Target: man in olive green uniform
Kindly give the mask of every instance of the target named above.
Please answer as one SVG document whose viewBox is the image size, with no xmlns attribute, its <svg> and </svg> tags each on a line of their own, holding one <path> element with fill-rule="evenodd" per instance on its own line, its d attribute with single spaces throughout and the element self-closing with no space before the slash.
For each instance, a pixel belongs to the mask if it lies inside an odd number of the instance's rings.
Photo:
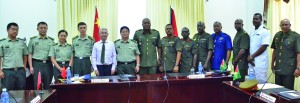
<svg viewBox="0 0 300 103">
<path fill-rule="evenodd" d="M 201 62 L 203 67 L 205 71 L 209 71 L 211 69 L 211 65 L 210 60 L 212 55 L 212 51 L 214 47 L 214 45 L 212 37 L 210 34 L 206 33 L 204 29 L 205 29 L 205 23 L 201 21 L 197 23 L 197 29 L 198 33 L 195 34 L 193 38 L 193 39 L 196 43 L 198 51 L 197 54 L 197 64 L 195 65 L 199 65 L 199 62 Z"/>
<path fill-rule="evenodd" d="M 235 28 L 237 31 L 237 32 L 234 38 L 233 43 L 233 56 L 232 63 L 235 69 L 237 65 L 238 66 L 241 77 L 240 82 L 246 81 L 245 80 L 245 75 L 247 75 L 248 68 L 247 57 L 249 54 L 250 38 L 248 34 L 243 28 L 243 20 L 239 19 L 238 18 L 235 22 Z"/>
<path fill-rule="evenodd" d="M 186 27 L 185 26 L 182 30 L 181 34 L 183 38 L 181 40 L 182 50 L 181 54 L 182 52 L 180 63 L 180 68 L 179 72 L 182 73 L 189 73 L 191 68 L 194 68 L 196 65 L 197 58 L 196 56 L 197 52 L 196 43 L 192 40 L 189 38 L 189 33 L 190 35 L 189 29 Z"/>
<path fill-rule="evenodd" d="M 272 43 L 271 48 L 275 49 L 274 50 L 272 56 L 272 60 L 271 67 L 273 71 L 275 74 L 275 83 L 289 89 L 294 89 L 294 82 L 295 76 L 299 76 L 300 74 L 300 35 L 297 33 L 291 30 L 290 27 L 291 25 L 289 20 L 287 19 L 283 19 L 280 24 L 281 29 L 282 31 L 277 32 L 274 37 Z"/>
<path fill-rule="evenodd" d="M 19 38 L 16 38 L 18 34 L 18 25 L 15 23 L 9 23 L 7 26 L 8 38 L 1 39 L 0 42 L 0 76 L 2 79 L 4 86 L 9 90 L 24 90 L 26 86 L 26 68 L 28 51 L 27 46 L 23 40 Z"/>
<path fill-rule="evenodd" d="M 39 22 L 37 26 L 37 29 L 39 33 L 39 36 L 37 36 L 31 37 L 28 47 L 29 51 L 29 57 L 28 62 L 29 60 L 30 71 L 33 75 L 34 88 L 37 89 L 38 72 L 39 73 L 40 71 L 41 75 L 42 84 L 44 88 L 45 89 L 50 89 L 50 84 L 52 80 L 53 74 L 53 66 L 48 55 L 51 47 L 54 43 L 54 39 L 46 35 L 48 28 L 47 24 L 44 22 Z"/>
<path fill-rule="evenodd" d="M 117 55 L 117 66 L 118 74 L 134 74 L 138 72 L 139 70 L 140 63 L 140 59 L 139 55 L 140 53 L 138 48 L 137 45 L 136 41 L 129 39 L 129 35 L 130 31 L 128 27 L 126 26 L 122 26 L 124 27 L 121 27 L 120 31 L 122 38 L 123 39 L 119 39 L 114 42 L 115 44 Z"/>
<path fill-rule="evenodd" d="M 67 68 L 72 66 L 73 58 L 72 48 L 70 44 L 66 43 L 66 39 L 68 35 L 67 31 L 63 30 L 60 30 L 58 34 L 58 36 L 59 42 L 53 45 L 50 50 L 49 55 L 54 66 L 53 71 L 54 77 L 56 82 L 57 80 L 58 82 L 58 78 L 63 70 L 63 69 L 67 69 Z"/>
<path fill-rule="evenodd" d="M 176 36 L 173 35 L 173 28 L 171 24 L 167 24 L 165 27 L 165 31 L 167 35 L 168 36 L 163 37 L 161 41 L 162 53 L 162 59 L 161 63 L 163 64 L 159 68 L 162 73 L 165 69 L 165 71 L 170 73 L 173 72 L 178 72 L 179 70 L 179 65 L 181 53 L 181 49 L 182 49 L 180 42 L 180 38 Z"/>
<path fill-rule="evenodd" d="M 137 41 L 139 50 L 141 54 L 140 55 L 141 62 L 140 65 L 140 69 L 139 73 L 142 74 L 156 74 L 158 65 L 160 65 L 160 61 L 159 61 L 158 62 L 157 57 L 159 57 L 159 59 L 160 60 L 161 55 L 160 39 L 160 35 L 158 31 L 154 29 L 150 29 L 151 23 L 149 19 L 148 18 L 144 18 L 142 22 L 143 29 L 137 30 L 134 35 L 133 39 L 136 41 Z M 159 56 L 156 55 L 158 54 Z"/>
<path fill-rule="evenodd" d="M 78 25 L 78 30 L 80 33 L 80 35 L 74 37 L 72 43 L 72 47 L 74 54 L 74 61 L 72 69 L 73 74 L 79 74 L 79 76 L 82 76 L 86 74 L 90 74 L 91 72 L 91 64 L 90 57 L 92 52 L 92 48 L 94 43 L 94 39 L 90 36 L 86 35 L 87 26 L 86 23 L 82 22 L 81 21 Z"/>
</svg>

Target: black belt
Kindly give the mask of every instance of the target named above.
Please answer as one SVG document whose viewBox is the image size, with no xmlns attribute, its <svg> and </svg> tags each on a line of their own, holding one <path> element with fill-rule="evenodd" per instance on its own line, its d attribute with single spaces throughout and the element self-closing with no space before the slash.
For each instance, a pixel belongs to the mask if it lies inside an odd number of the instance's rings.
<svg viewBox="0 0 300 103">
<path fill-rule="evenodd" d="M 13 70 L 17 71 L 19 69 L 24 69 L 24 67 L 20 67 L 16 68 L 3 68 L 3 70 Z"/>
<path fill-rule="evenodd" d="M 40 60 L 32 58 L 33 61 L 37 62 L 50 63 L 52 62 L 49 60 Z"/>
<path fill-rule="evenodd" d="M 136 61 L 133 61 L 129 62 L 116 62 L 119 64 L 129 64 L 136 63 Z"/>
<path fill-rule="evenodd" d="M 76 59 L 89 59 L 91 57 L 73 57 Z"/>
<path fill-rule="evenodd" d="M 70 62 L 68 61 L 61 62 L 57 61 L 58 64 L 66 64 Z"/>
</svg>

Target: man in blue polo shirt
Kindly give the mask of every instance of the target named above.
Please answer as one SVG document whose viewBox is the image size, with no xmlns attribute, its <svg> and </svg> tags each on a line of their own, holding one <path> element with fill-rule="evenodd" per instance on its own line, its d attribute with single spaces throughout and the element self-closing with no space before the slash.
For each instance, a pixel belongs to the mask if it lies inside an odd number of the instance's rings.
<svg viewBox="0 0 300 103">
<path fill-rule="evenodd" d="M 221 64 L 223 59 L 224 59 L 226 64 L 228 64 L 229 59 L 231 54 L 232 46 L 231 39 L 229 35 L 221 31 L 222 27 L 221 23 L 218 21 L 216 21 L 213 26 L 214 26 L 214 32 L 215 32 L 212 36 L 214 43 L 214 48 L 212 62 L 212 70 L 220 70 L 220 64 Z"/>
</svg>

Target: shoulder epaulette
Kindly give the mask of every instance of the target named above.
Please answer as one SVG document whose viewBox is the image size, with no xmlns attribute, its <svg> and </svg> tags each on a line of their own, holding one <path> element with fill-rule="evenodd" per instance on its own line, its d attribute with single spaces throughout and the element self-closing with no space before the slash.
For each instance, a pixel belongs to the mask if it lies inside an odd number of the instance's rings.
<svg viewBox="0 0 300 103">
<path fill-rule="evenodd" d="M 121 40 L 122 39 L 119 39 L 115 41 L 113 42 L 115 43 Z"/>
<path fill-rule="evenodd" d="M 25 39 L 17 38 L 17 40 L 22 40 L 23 41 Z"/>
<path fill-rule="evenodd" d="M 297 34 L 299 34 L 297 32 L 293 31 L 291 32 Z"/>
<path fill-rule="evenodd" d="M 29 39 L 33 39 L 37 37 L 38 36 L 34 36 Z"/>
<path fill-rule="evenodd" d="M 48 36 L 48 38 L 51 38 L 49 39 L 54 40 L 54 38 Z"/>
<path fill-rule="evenodd" d="M 90 36 L 88 36 L 89 39 L 94 40 L 94 38 Z"/>
<path fill-rule="evenodd" d="M 130 39 L 131 41 L 136 43 L 138 42 L 132 39 Z"/>
<path fill-rule="evenodd" d="M 79 37 L 78 35 L 74 37 L 71 39 L 73 40 Z"/>
<path fill-rule="evenodd" d="M 155 29 L 151 29 L 151 31 L 158 31 Z"/>
<path fill-rule="evenodd" d="M 0 39 L 0 41 L 2 41 L 6 39 L 7 38 L 2 38 L 4 39 Z"/>
</svg>

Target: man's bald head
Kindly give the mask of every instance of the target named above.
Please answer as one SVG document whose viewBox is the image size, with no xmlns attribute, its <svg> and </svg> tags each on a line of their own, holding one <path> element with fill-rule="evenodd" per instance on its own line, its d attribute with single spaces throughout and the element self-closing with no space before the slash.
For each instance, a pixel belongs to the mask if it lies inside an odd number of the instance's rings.
<svg viewBox="0 0 300 103">
<path fill-rule="evenodd" d="M 150 30 L 151 22 L 149 18 L 144 18 L 142 21 L 142 25 L 144 30 Z"/>
<path fill-rule="evenodd" d="M 286 19 L 282 19 L 284 20 L 281 20 L 280 25 L 282 32 L 286 34 L 287 33 L 290 31 L 291 23 L 290 25 L 290 20 Z"/>
<path fill-rule="evenodd" d="M 236 30 L 239 31 L 243 29 L 243 24 L 244 26 L 243 21 L 242 19 L 237 19 L 234 24 Z"/>
</svg>

